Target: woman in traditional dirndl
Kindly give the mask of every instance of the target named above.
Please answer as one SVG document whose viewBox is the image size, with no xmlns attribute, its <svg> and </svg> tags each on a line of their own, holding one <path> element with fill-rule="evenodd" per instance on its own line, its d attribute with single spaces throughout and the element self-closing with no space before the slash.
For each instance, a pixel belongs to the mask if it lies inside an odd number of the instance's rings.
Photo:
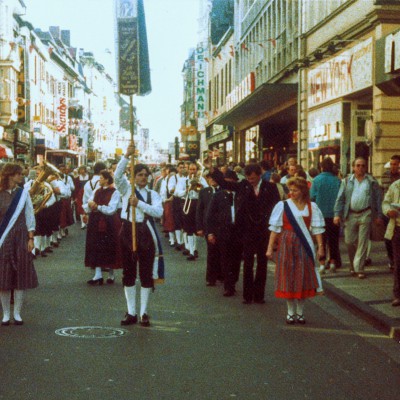
<svg viewBox="0 0 400 400">
<path fill-rule="evenodd" d="M 114 269 L 121 268 L 121 255 L 119 249 L 119 242 L 118 237 L 121 226 L 121 222 L 117 211 L 120 201 L 120 195 L 113 185 L 113 178 L 110 172 L 106 170 L 100 171 L 99 187 L 94 193 L 93 198 L 90 199 L 87 204 L 83 204 L 84 209 L 89 215 L 89 219 L 87 231 L 85 257 L 85 266 L 96 269 L 94 277 L 86 282 L 90 285 L 103 285 L 102 269 L 107 268 L 109 274 L 107 280 L 108 284 L 114 284 Z"/>
<path fill-rule="evenodd" d="M 305 318 L 303 312 L 305 299 L 316 295 L 322 292 L 321 282 L 316 267 L 316 258 L 321 259 L 325 258 L 322 236 L 325 224 L 323 216 L 317 205 L 310 201 L 307 181 L 300 177 L 293 177 L 286 182 L 290 193 L 290 199 L 278 203 L 274 208 L 269 221 L 271 234 L 266 255 L 270 258 L 274 258 L 276 264 L 275 279 L 275 297 L 286 299 L 288 310 L 286 320 L 288 324 L 298 323 L 305 324 Z M 318 249 L 316 254 L 312 236 L 316 238 Z M 275 256 L 274 249 L 277 242 L 278 246 Z"/>
<path fill-rule="evenodd" d="M 20 314 L 23 302 L 24 290 L 38 287 L 37 275 L 34 268 L 32 251 L 34 246 L 35 217 L 32 202 L 27 188 L 22 189 L 18 186 L 23 182 L 22 168 L 19 164 L 8 163 L 2 168 L 0 176 L 0 297 L 3 311 L 2 326 L 10 325 L 11 307 L 11 291 L 14 290 L 14 308 L 13 313 L 15 325 L 22 325 L 23 321 Z"/>
</svg>

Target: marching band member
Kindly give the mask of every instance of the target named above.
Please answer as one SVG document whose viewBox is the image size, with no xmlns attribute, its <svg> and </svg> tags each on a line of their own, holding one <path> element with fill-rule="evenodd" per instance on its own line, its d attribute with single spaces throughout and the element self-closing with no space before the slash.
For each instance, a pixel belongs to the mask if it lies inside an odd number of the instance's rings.
<svg viewBox="0 0 400 400">
<path fill-rule="evenodd" d="M 178 181 L 175 191 L 176 196 L 185 198 L 182 209 L 183 215 L 183 229 L 187 236 L 188 247 L 189 253 L 187 259 L 189 261 L 195 261 L 197 253 L 196 246 L 196 213 L 197 203 L 199 196 L 199 192 L 201 188 L 208 187 L 207 181 L 202 176 L 198 176 L 198 167 L 197 163 L 193 162 L 189 166 L 189 173 L 185 180 Z"/>
<path fill-rule="evenodd" d="M 186 183 L 185 169 L 185 165 L 182 161 L 177 164 L 177 174 L 168 181 L 168 190 L 173 196 L 173 212 L 175 233 L 177 246 L 176 245 L 176 250 L 180 251 L 183 250 L 184 246 L 183 234 L 182 230 L 183 226 L 183 215 L 182 208 L 184 200 L 184 191 L 178 195 L 175 191 L 178 184 L 181 185 Z"/>
<path fill-rule="evenodd" d="M 72 178 L 67 173 L 67 169 L 64 164 L 60 164 L 57 168 L 61 171 L 60 177 L 67 189 L 67 194 L 61 197 L 61 201 L 62 205 L 60 221 L 60 231 L 58 235 L 59 239 L 68 235 L 68 226 L 73 225 L 74 221 L 72 211 L 71 196 L 75 189 L 75 186 Z"/>
<path fill-rule="evenodd" d="M 0 296 L 3 313 L 1 325 L 6 326 L 10 325 L 11 303 L 11 291 L 14 290 L 14 308 L 13 313 L 15 325 L 22 325 L 23 321 L 20 315 L 23 303 L 24 290 L 38 287 L 37 275 L 33 263 L 33 257 L 31 253 L 34 246 L 35 221 L 32 203 L 27 188 L 17 187 L 23 182 L 22 167 L 17 164 L 8 163 L 2 169 L 0 177 Z"/>
<path fill-rule="evenodd" d="M 136 311 L 136 280 L 138 267 L 141 284 L 140 297 L 141 301 L 140 308 L 140 324 L 146 327 L 150 325 L 147 309 L 150 291 L 154 288 L 154 280 L 164 280 L 164 268 L 161 245 L 154 222 L 153 218 L 161 218 L 163 213 L 162 200 L 158 193 L 147 188 L 147 179 L 150 174 L 149 168 L 143 164 L 138 164 L 134 166 L 135 196 L 132 197 L 132 187 L 124 173 L 129 161 L 130 156 L 134 153 L 134 146 L 130 145 L 118 165 L 114 175 L 115 184 L 122 197 L 123 206 L 121 214 L 122 222 L 122 228 L 120 237 L 122 250 L 123 280 L 124 290 L 127 303 L 127 312 L 120 325 L 130 325 L 138 322 Z M 133 253 L 132 244 L 132 220 L 136 221 L 136 236 L 137 250 Z M 133 206 L 135 207 L 136 216 L 132 216 Z"/>
</svg>

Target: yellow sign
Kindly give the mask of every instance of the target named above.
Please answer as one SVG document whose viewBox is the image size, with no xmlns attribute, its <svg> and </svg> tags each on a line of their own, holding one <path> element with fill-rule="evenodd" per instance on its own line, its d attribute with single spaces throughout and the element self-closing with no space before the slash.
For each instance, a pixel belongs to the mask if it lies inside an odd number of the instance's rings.
<svg viewBox="0 0 400 400">
<path fill-rule="evenodd" d="M 117 156 L 121 156 L 123 154 L 123 150 L 120 148 L 116 148 L 115 153 Z"/>
</svg>

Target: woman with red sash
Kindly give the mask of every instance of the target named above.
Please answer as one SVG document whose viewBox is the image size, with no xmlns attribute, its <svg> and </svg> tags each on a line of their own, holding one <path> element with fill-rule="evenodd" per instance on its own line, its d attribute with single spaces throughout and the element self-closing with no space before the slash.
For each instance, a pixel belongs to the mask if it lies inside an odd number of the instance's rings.
<svg viewBox="0 0 400 400">
<path fill-rule="evenodd" d="M 290 192 L 290 200 L 279 202 L 274 208 L 269 223 L 271 233 L 266 255 L 272 259 L 276 242 L 278 242 L 278 247 L 275 258 L 276 265 L 275 278 L 275 297 L 287 299 L 288 310 L 286 320 L 287 324 L 299 323 L 304 325 L 305 319 L 303 314 L 304 304 L 304 299 L 315 296 L 319 292 L 320 282 L 316 269 L 316 256 L 320 259 L 325 257 L 322 238 L 324 230 L 324 218 L 317 205 L 310 202 L 308 182 L 302 177 L 293 177 L 286 182 Z M 316 255 L 312 236 L 315 236 L 318 246 L 318 250 Z"/>
<path fill-rule="evenodd" d="M 89 200 L 86 211 L 89 215 L 89 220 L 87 230 L 85 258 L 85 266 L 96 269 L 94 277 L 86 282 L 90 285 L 103 285 L 102 268 L 109 268 L 109 276 L 106 282 L 110 284 L 114 283 L 114 268 L 120 268 L 118 245 L 118 236 L 121 225 L 117 211 L 120 200 L 120 193 L 112 186 L 113 180 L 110 172 L 106 170 L 100 171 L 99 187 L 95 192 L 93 198 Z"/>
</svg>

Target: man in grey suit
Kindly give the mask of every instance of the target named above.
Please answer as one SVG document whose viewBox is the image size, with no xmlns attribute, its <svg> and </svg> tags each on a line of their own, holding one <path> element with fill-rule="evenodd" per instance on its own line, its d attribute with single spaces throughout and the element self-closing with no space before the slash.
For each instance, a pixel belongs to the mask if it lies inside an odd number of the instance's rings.
<svg viewBox="0 0 400 400">
<path fill-rule="evenodd" d="M 367 162 L 363 157 L 357 157 L 352 164 L 354 173 L 347 178 L 343 179 L 339 191 L 334 208 L 334 224 L 339 225 L 343 220 L 344 224 L 344 234 L 349 256 L 351 274 L 361 279 L 366 277 L 364 270 L 367 253 L 368 242 L 370 235 L 371 223 L 383 224 L 381 206 L 382 200 L 381 191 L 378 183 L 371 175 L 367 174 Z"/>
</svg>

